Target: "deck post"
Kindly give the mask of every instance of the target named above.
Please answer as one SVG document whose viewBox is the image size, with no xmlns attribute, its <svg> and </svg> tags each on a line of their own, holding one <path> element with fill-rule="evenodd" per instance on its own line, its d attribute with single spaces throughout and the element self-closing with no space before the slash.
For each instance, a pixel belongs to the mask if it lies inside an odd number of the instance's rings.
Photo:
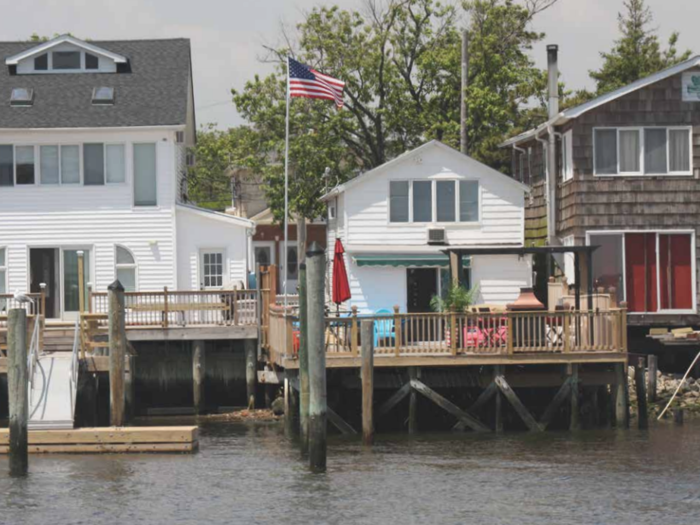
<svg viewBox="0 0 700 525">
<path fill-rule="evenodd" d="M 402 335 L 401 319 L 399 317 L 399 312 L 400 310 L 398 305 L 394 305 L 393 309 L 394 311 L 394 324 L 395 354 L 396 358 L 400 356 L 400 352 Z"/>
<path fill-rule="evenodd" d="M 495 395 L 495 414 L 494 429 L 496 433 L 502 433 L 504 429 L 503 419 L 502 414 L 502 405 L 503 397 L 500 391 L 496 388 Z M 497 377 L 504 376 L 504 365 L 496 365 L 494 368 L 494 386 Z"/>
<path fill-rule="evenodd" d="M 351 306 L 351 329 L 350 348 L 353 356 L 356 357 L 358 356 L 358 324 L 357 311 L 358 309 L 356 305 Z"/>
<path fill-rule="evenodd" d="M 79 299 L 78 303 L 79 307 L 79 314 L 81 314 L 85 311 L 84 298 L 85 300 L 84 279 L 84 251 L 80 250 L 77 251 L 78 279 L 78 287 Z"/>
<path fill-rule="evenodd" d="M 627 375 L 627 363 L 619 363 L 615 365 L 615 397 L 615 420 L 617 428 L 629 428 L 628 398 Z"/>
<path fill-rule="evenodd" d="M 246 366 L 246 389 L 248 410 L 251 410 L 255 408 L 255 396 L 257 373 L 257 353 L 254 339 L 246 339 L 244 342 Z"/>
<path fill-rule="evenodd" d="M 169 309 L 168 298 L 168 287 L 166 286 L 165 285 L 164 290 L 163 316 L 162 323 L 163 328 L 167 328 L 168 326 Z"/>
<path fill-rule="evenodd" d="M 205 392 L 204 387 L 205 383 L 206 367 L 205 340 L 194 340 L 192 347 L 193 398 L 194 412 L 199 415 L 205 412 Z"/>
<path fill-rule="evenodd" d="M 125 423 L 125 370 L 126 342 L 124 311 L 124 288 L 118 279 L 108 286 L 109 298 L 109 371 L 110 393 L 110 425 L 116 427 L 122 427 Z"/>
<path fill-rule="evenodd" d="M 645 367 L 645 358 L 640 357 L 635 364 L 635 384 L 637 397 L 638 417 L 638 428 L 643 430 L 648 428 L 648 421 L 647 398 L 646 388 Z"/>
<path fill-rule="evenodd" d="M 408 434 L 414 434 L 418 431 L 417 416 L 418 418 L 417 409 L 417 391 L 412 387 L 409 397 Z M 420 378 L 420 369 L 417 367 L 410 367 L 408 370 L 410 380 L 412 381 Z"/>
<path fill-rule="evenodd" d="M 366 320 L 361 322 L 361 373 L 362 395 L 362 431 L 363 443 L 366 445 L 371 445 L 374 437 L 373 412 L 374 364 L 374 321 Z"/>
<path fill-rule="evenodd" d="M 460 276 L 460 268 L 462 265 L 462 254 L 458 252 L 452 251 L 449 253 L 450 275 L 451 281 L 451 285 L 455 286 L 459 285 L 461 281 Z"/>
<path fill-rule="evenodd" d="M 8 329 L 7 333 L 8 345 L 8 373 L 9 417 L 9 463 L 11 476 L 25 476 L 28 469 L 28 422 L 29 416 L 28 387 L 27 346 L 27 317 L 25 308 L 18 308 L 8 311 Z"/>
<path fill-rule="evenodd" d="M 302 453 L 308 453 L 309 421 L 309 394 L 308 345 L 307 338 L 308 330 L 307 277 L 306 262 L 299 264 L 299 323 L 300 327 L 299 342 L 299 406 L 300 428 L 300 438 Z"/>
<path fill-rule="evenodd" d="M 575 431 L 580 430 L 580 418 L 579 395 L 579 364 L 570 364 L 567 371 L 569 372 L 570 382 L 570 397 L 571 407 L 570 430 Z"/>
<path fill-rule="evenodd" d="M 33 313 L 42 315 L 45 319 L 46 315 L 46 292 L 47 284 L 43 282 L 39 284 L 40 288 L 40 310 Z M 88 292 L 90 289 L 90 283 L 88 283 Z M 89 303 L 88 306 L 89 309 Z"/>
<path fill-rule="evenodd" d="M 324 310 L 325 300 L 325 253 L 322 247 L 317 243 L 313 242 L 306 253 L 307 275 L 307 337 L 310 399 L 309 404 L 309 456 L 310 466 L 313 471 L 321 472 L 326 470 L 327 441 L 327 402 L 326 379 L 325 332 L 325 314 Z"/>
<path fill-rule="evenodd" d="M 649 402 L 655 402 L 657 398 L 657 382 L 658 360 L 657 356 L 651 354 L 647 356 L 648 369 L 647 373 L 648 393 L 647 391 Z"/>
</svg>

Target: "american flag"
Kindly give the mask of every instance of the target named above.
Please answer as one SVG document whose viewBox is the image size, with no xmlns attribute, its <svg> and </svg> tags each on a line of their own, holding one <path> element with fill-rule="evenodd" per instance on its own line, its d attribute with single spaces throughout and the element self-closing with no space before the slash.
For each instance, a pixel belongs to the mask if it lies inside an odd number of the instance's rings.
<svg viewBox="0 0 700 525">
<path fill-rule="evenodd" d="M 325 99 L 334 101 L 338 109 L 343 108 L 343 92 L 345 83 L 339 80 L 321 73 L 289 57 L 288 60 L 288 69 L 289 95 L 292 97 L 299 97 Z"/>
</svg>

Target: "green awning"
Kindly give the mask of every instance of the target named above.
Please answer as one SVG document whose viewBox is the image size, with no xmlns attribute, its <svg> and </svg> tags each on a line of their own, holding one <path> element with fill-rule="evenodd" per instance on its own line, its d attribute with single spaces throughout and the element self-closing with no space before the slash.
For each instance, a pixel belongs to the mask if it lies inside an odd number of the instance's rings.
<svg viewBox="0 0 700 525">
<path fill-rule="evenodd" d="M 377 254 L 357 255 L 351 256 L 354 263 L 361 267 L 434 267 L 449 268 L 449 256 L 442 254 L 392 254 Z M 462 260 L 463 267 L 468 268 L 470 265 L 470 257 L 463 257 Z"/>
</svg>

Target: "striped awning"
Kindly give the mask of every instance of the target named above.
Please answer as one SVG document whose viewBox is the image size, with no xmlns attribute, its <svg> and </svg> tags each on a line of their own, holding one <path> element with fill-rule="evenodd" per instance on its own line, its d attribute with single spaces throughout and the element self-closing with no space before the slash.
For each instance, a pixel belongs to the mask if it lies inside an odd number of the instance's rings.
<svg viewBox="0 0 700 525">
<path fill-rule="evenodd" d="M 433 267 L 449 268 L 449 256 L 442 254 L 404 254 L 386 253 L 384 254 L 370 254 L 356 255 L 352 256 L 352 260 L 357 266 L 364 267 Z M 470 267 L 470 257 L 463 257 L 462 260 L 463 267 Z"/>
</svg>

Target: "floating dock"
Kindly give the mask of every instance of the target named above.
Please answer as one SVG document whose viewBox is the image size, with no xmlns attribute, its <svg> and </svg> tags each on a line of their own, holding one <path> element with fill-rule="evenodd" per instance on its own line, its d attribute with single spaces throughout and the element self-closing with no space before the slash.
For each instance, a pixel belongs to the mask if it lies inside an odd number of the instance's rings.
<svg viewBox="0 0 700 525">
<path fill-rule="evenodd" d="M 120 427 L 86 428 L 67 430 L 44 430 L 28 431 L 29 453 L 192 453 L 198 449 L 198 426 L 173 426 L 171 427 Z M 7 454 L 9 449 L 9 429 L 0 429 L 0 454 Z"/>
</svg>

